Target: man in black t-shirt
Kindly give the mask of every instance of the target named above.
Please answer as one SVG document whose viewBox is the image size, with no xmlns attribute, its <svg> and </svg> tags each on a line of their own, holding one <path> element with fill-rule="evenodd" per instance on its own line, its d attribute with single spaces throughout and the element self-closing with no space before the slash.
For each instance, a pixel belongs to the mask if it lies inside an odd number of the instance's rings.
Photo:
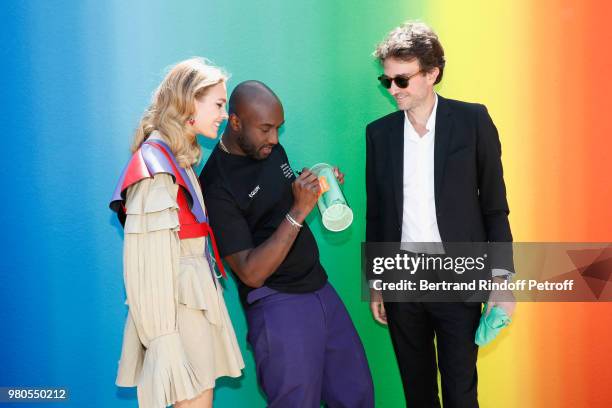
<svg viewBox="0 0 612 408">
<path fill-rule="evenodd" d="M 219 251 L 238 278 L 240 297 L 246 312 L 248 328 L 248 340 L 254 350 L 258 381 L 266 395 L 269 407 L 320 407 L 321 401 L 332 407 L 374 407 L 372 380 L 362 344 L 343 303 L 327 280 L 327 275 L 320 262 L 317 244 L 305 220 L 316 203 L 320 190 L 318 178 L 306 168 L 296 179 L 283 147 L 278 143 L 278 130 L 284 123 L 284 112 L 279 99 L 266 85 L 256 81 L 247 81 L 238 85 L 232 93 L 229 103 L 229 121 L 226 130 L 208 160 L 200 176 L 210 221 L 217 240 Z M 336 171 L 341 181 L 344 175 Z"/>
</svg>

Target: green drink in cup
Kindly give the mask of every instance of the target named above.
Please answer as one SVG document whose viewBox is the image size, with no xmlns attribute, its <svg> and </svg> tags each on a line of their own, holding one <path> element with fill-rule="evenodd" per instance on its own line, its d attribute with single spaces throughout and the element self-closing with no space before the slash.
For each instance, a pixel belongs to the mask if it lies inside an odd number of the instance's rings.
<svg viewBox="0 0 612 408">
<path fill-rule="evenodd" d="M 323 225 L 329 230 L 335 232 L 341 231 L 349 227 L 353 220 L 353 213 L 344 196 L 334 172 L 333 167 L 325 163 L 318 163 L 311 167 L 311 171 L 319 178 L 322 193 L 319 198 L 317 204 L 322 217 Z"/>
</svg>

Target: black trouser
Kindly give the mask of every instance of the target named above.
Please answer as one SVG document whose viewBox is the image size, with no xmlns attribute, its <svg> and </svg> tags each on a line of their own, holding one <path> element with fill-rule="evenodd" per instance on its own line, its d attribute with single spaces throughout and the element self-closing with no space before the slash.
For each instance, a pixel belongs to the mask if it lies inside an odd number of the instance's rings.
<svg viewBox="0 0 612 408">
<path fill-rule="evenodd" d="M 475 333 L 481 314 L 481 303 L 433 303 L 399 302 L 385 304 L 390 334 L 397 359 L 403 384 L 407 408 L 433 408 L 440 407 L 437 382 L 437 365 L 440 368 L 444 408 L 478 408 L 477 393 L 477 374 L 476 365 L 478 348 L 474 342 Z M 436 348 L 434 344 L 434 334 L 437 342 L 438 364 L 436 364 Z"/>
</svg>

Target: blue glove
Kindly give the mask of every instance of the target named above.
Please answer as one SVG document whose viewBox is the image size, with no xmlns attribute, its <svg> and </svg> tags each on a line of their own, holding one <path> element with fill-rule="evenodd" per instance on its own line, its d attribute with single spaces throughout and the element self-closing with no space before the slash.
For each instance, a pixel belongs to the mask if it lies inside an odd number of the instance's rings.
<svg viewBox="0 0 612 408">
<path fill-rule="evenodd" d="M 507 326 L 511 321 L 511 320 L 502 307 L 494 306 L 488 315 L 485 313 L 488 307 L 486 303 L 479 325 L 476 331 L 475 342 L 478 346 L 483 346 L 489 343 L 497 336 L 501 329 Z"/>
</svg>

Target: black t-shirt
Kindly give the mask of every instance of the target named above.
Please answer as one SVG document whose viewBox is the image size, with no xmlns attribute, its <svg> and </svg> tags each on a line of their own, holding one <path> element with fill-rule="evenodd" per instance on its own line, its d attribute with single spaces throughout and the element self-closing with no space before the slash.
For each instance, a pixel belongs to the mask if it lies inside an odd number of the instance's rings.
<svg viewBox="0 0 612 408">
<path fill-rule="evenodd" d="M 289 164 L 287 156 L 282 146 L 276 145 L 269 156 L 263 160 L 256 160 L 249 157 L 229 154 L 215 147 L 199 177 L 203 190 L 206 207 L 221 257 L 258 246 L 272 235 L 284 219 L 293 204 L 292 183 L 296 177 Z M 305 293 L 320 289 L 327 282 L 327 276 L 319 260 L 319 251 L 312 232 L 305 222 L 287 256 L 274 273 L 267 278 L 265 286 L 278 291 L 292 293 Z M 245 304 L 248 293 L 253 290 L 238 279 L 241 301 Z"/>
</svg>

